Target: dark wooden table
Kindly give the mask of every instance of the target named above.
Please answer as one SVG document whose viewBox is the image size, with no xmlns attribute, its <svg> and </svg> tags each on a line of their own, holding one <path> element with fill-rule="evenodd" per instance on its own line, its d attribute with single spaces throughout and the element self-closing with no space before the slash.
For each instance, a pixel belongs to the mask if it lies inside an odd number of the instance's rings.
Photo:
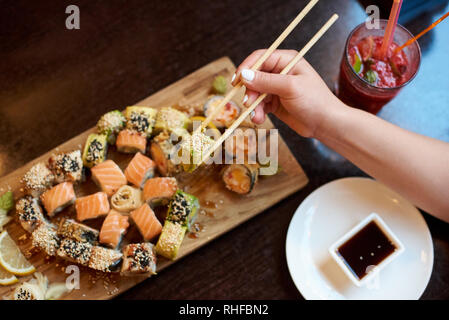
<svg viewBox="0 0 449 320">
<path fill-rule="evenodd" d="M 0 176 L 4 175 L 95 124 L 100 115 L 113 108 L 121 108 L 145 97 L 217 58 L 227 55 L 237 64 L 255 49 L 267 47 L 306 2 L 294 0 L 184 1 L 152 1 L 144 0 L 99 2 L 87 0 L 67 1 L 44 1 L 2 0 L 0 13 Z M 342 177 L 364 175 L 347 160 L 332 157 L 312 140 L 301 138 L 274 118 L 286 141 L 310 178 L 310 183 L 306 188 L 157 275 L 118 297 L 127 299 L 302 299 L 288 273 L 285 256 L 285 237 L 290 220 L 297 207 L 313 190 L 327 182 Z M 449 23 L 445 21 L 433 32 L 422 39 L 423 59 L 419 75 L 391 104 L 385 107 L 380 116 L 403 127 L 449 142 L 449 66 L 447 62 Z M 341 17 L 332 30 L 307 54 L 307 58 L 331 87 L 335 81 L 345 39 L 352 28 L 364 20 L 365 12 L 357 2 L 345 0 L 322 0 L 283 44 L 284 48 L 301 48 L 307 40 L 334 11 Z M 434 241 L 435 258 L 433 274 L 422 299 L 449 299 L 449 226 L 424 213 Z M 65 7 L 77 3 L 81 12 L 81 30 L 65 29 Z M 440 11 L 422 16 L 406 26 L 416 33 L 449 8 L 443 5 Z"/>
</svg>

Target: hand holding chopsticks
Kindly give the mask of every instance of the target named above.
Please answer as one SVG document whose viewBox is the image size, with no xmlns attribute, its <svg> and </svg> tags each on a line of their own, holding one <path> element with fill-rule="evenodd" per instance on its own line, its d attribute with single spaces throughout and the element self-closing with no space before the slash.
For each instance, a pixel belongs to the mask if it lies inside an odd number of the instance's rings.
<svg viewBox="0 0 449 320">
<path fill-rule="evenodd" d="M 221 146 L 221 145 L 245 119 L 257 106 L 268 94 L 263 93 L 251 104 L 251 106 L 244 111 L 225 132 L 204 155 L 201 162 L 205 162 L 214 151 Z M 338 15 L 334 14 L 299 52 L 281 72 L 281 74 L 287 74 L 298 62 L 310 49 L 334 23 L 338 19 Z"/>
<path fill-rule="evenodd" d="M 251 69 L 256 70 L 260 68 L 265 61 L 279 46 L 284 40 L 299 23 L 315 5 L 319 0 L 311 0 L 289 25 L 273 43 L 261 57 L 254 64 Z M 194 132 L 195 133 L 201 132 L 217 115 L 219 115 L 223 108 L 235 95 L 242 86 L 242 82 L 238 82 L 219 104 Z"/>
</svg>

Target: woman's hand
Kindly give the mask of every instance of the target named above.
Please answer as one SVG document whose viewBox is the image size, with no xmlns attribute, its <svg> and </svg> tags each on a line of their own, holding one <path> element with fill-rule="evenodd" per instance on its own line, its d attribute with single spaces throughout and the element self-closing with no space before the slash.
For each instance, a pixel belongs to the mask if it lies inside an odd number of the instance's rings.
<svg viewBox="0 0 449 320">
<path fill-rule="evenodd" d="M 234 85 L 241 79 L 247 89 L 244 101 L 245 106 L 250 106 L 261 93 L 268 93 L 267 97 L 259 104 L 252 115 L 252 121 L 259 124 L 264 122 L 266 114 L 271 112 L 302 136 L 309 137 L 314 137 L 325 117 L 329 115 L 339 107 L 346 108 L 332 93 L 321 78 L 306 60 L 301 59 L 287 75 L 279 75 L 282 70 L 298 53 L 294 50 L 277 50 L 264 62 L 259 71 L 251 71 L 251 67 L 266 50 L 257 50 L 247 57 L 238 68 L 232 83 Z"/>
</svg>

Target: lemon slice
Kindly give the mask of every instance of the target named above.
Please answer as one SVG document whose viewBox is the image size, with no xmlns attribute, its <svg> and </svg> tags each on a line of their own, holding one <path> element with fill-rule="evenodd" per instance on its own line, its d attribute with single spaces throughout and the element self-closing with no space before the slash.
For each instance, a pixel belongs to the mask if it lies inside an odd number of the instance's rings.
<svg viewBox="0 0 449 320">
<path fill-rule="evenodd" d="M 15 275 L 22 275 L 20 276 L 28 275 L 34 272 L 35 270 L 34 266 L 27 260 L 13 240 L 5 230 L 0 235 L 0 265 L 7 271 Z"/>
<path fill-rule="evenodd" d="M 4 286 L 13 284 L 17 282 L 19 282 L 18 281 L 17 277 L 0 267 L 0 285 L 4 285 Z"/>
</svg>

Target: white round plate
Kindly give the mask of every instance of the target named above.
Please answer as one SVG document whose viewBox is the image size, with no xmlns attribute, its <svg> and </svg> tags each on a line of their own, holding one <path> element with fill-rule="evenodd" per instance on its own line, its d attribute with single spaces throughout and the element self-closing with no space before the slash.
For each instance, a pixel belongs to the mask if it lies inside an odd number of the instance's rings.
<svg viewBox="0 0 449 320">
<path fill-rule="evenodd" d="M 289 271 L 296 286 L 305 299 L 419 299 L 429 282 L 433 265 L 433 243 L 427 224 L 419 211 L 406 200 L 380 183 L 368 178 L 345 178 L 328 183 L 316 190 L 307 197 L 298 208 L 293 217 L 288 230 L 286 242 L 286 254 Z M 362 287 L 355 286 L 331 256 L 328 250 L 331 245 L 372 212 L 376 212 L 381 217 L 403 244 L 405 248 L 404 252 L 383 269 L 371 282 Z"/>
</svg>

